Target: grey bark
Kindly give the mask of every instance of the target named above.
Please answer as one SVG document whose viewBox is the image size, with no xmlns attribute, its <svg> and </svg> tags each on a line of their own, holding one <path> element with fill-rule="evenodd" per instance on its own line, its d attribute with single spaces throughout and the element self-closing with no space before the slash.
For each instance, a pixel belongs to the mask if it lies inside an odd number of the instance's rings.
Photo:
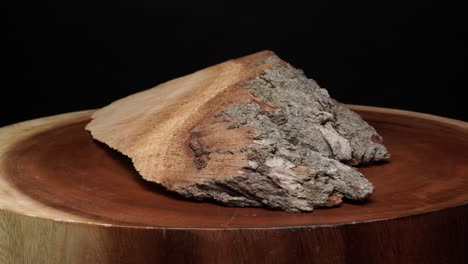
<svg viewBox="0 0 468 264">
<path fill-rule="evenodd" d="M 373 191 L 373 186 L 361 173 L 348 165 L 364 164 L 377 161 L 388 160 L 390 156 L 377 132 L 356 114 L 331 98 L 326 90 L 319 87 L 316 82 L 306 77 L 302 72 L 285 63 L 279 63 L 256 78 L 242 83 L 241 86 L 250 89 L 254 96 L 274 107 L 276 111 L 268 111 L 258 104 L 254 102 L 233 106 L 215 115 L 221 118 L 238 121 L 231 129 L 247 126 L 255 132 L 254 142 L 247 148 L 240 151 L 248 152 L 249 166 L 241 170 L 232 178 L 221 180 L 212 180 L 175 190 L 184 196 L 201 200 L 212 199 L 227 205 L 238 206 L 264 206 L 293 212 L 302 211 L 310 211 L 317 207 L 339 204 L 341 196 L 355 200 L 365 200 Z"/>
</svg>

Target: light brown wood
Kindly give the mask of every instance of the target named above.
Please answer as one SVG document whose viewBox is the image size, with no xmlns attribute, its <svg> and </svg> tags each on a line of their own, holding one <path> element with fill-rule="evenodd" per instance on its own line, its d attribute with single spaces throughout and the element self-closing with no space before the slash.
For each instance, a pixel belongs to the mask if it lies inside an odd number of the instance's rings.
<svg viewBox="0 0 468 264">
<path fill-rule="evenodd" d="M 389 149 L 393 153 L 392 162 L 376 166 L 359 168 L 375 185 L 376 191 L 367 204 L 344 204 L 338 209 L 321 209 L 310 213 L 294 214 L 258 208 L 233 208 L 210 203 L 193 202 L 168 193 L 156 185 L 140 179 L 130 161 L 92 140 L 91 136 L 83 129 L 89 120 L 92 110 L 24 122 L 0 129 L 0 263 L 186 263 L 293 262 L 328 263 L 464 263 L 468 260 L 466 220 L 468 216 L 468 123 L 412 112 L 371 107 L 351 106 L 382 134 Z"/>
<path fill-rule="evenodd" d="M 205 170 L 202 175 L 193 164 L 193 158 L 190 150 L 187 145 L 190 130 L 208 116 L 231 104 L 249 101 L 253 99 L 246 89 L 234 89 L 239 80 L 244 80 L 251 78 L 270 65 L 266 63 L 252 66 L 252 64 L 270 56 L 270 52 L 262 52 L 249 57 L 225 62 L 199 71 L 193 74 L 164 83 L 155 88 L 124 98 L 102 109 L 93 116 L 93 120 L 87 127 L 94 137 L 132 158 L 135 168 L 147 179 L 164 185 L 171 189 L 175 189 L 196 182 L 198 177 L 223 177 L 231 175 L 241 167 L 247 165 L 245 156 L 240 155 L 232 156 L 230 162 L 223 161 L 223 157 L 219 157 L 219 161 L 210 164 L 222 163 L 222 166 L 213 166 Z M 251 143 L 246 130 L 242 135 L 238 133 L 221 134 L 217 141 L 222 142 L 232 148 L 241 148 Z M 215 126 L 211 133 L 216 134 Z"/>
</svg>

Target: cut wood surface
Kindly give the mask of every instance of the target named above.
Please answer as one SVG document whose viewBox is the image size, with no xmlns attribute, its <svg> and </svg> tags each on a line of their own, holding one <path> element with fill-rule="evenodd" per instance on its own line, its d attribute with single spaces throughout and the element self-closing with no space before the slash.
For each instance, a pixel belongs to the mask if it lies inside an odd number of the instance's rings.
<svg viewBox="0 0 468 264">
<path fill-rule="evenodd" d="M 172 194 L 155 184 L 141 179 L 130 160 L 94 140 L 84 129 L 93 111 L 78 112 L 24 122 L 0 129 L 0 263 L 263 263 L 467 263 L 468 177 L 468 123 L 412 112 L 369 107 L 351 106 L 367 121 L 381 133 L 392 156 L 392 162 L 358 169 L 373 182 L 376 191 L 365 204 L 345 203 L 338 209 L 317 210 L 312 213 L 295 214 L 261 208 L 238 208 L 191 201 Z"/>
<path fill-rule="evenodd" d="M 271 52 L 266 51 L 219 64 L 199 71 L 193 74 L 170 81 L 151 89 L 119 100 L 95 112 L 87 128 L 94 138 L 130 157 L 137 171 L 147 180 L 155 182 L 186 197 L 201 200 L 212 200 L 234 206 L 263 206 L 291 211 L 311 211 L 314 207 L 333 206 L 341 203 L 343 196 L 352 200 L 364 200 L 372 194 L 374 187 L 362 174 L 348 165 L 355 165 L 388 160 L 390 155 L 382 144 L 382 137 L 356 114 L 331 98 L 326 90 Z"/>
</svg>

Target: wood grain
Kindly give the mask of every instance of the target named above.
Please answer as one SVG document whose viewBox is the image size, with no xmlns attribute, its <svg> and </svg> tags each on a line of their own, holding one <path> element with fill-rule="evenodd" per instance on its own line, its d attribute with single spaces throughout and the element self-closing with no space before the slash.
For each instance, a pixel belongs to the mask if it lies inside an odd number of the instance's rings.
<svg viewBox="0 0 468 264">
<path fill-rule="evenodd" d="M 170 189 L 176 189 L 196 183 L 201 179 L 210 178 L 221 178 L 231 175 L 247 164 L 245 154 L 228 157 L 232 160 L 229 164 L 225 159 L 218 161 L 224 166 L 209 166 L 201 173 L 199 168 L 193 165 L 193 154 L 186 139 L 190 137 L 190 130 L 200 124 L 204 119 L 235 103 L 248 102 L 253 98 L 246 89 L 235 89 L 239 82 L 253 77 L 266 68 L 278 63 L 267 62 L 273 55 L 270 51 L 264 51 L 252 55 L 218 64 L 179 78 L 169 81 L 151 89 L 120 99 L 94 113 L 91 121 L 86 127 L 95 138 L 131 158 L 135 167 L 145 179 L 159 183 Z M 235 137 L 223 137 L 224 143 L 230 145 L 240 145 L 236 148 L 246 147 L 251 140 L 247 140 L 247 132 L 237 135 L 231 132 Z"/>
<path fill-rule="evenodd" d="M 376 191 L 367 204 L 344 203 L 340 208 L 316 210 L 312 213 L 293 214 L 257 208 L 232 208 L 210 203 L 192 202 L 166 192 L 163 188 L 140 179 L 128 159 L 95 142 L 84 129 L 92 111 L 79 112 L 25 122 L 0 129 L 0 263 L 153 263 L 158 262 L 235 263 L 249 262 L 280 263 L 302 262 L 317 263 L 464 263 L 468 261 L 466 220 L 468 215 L 468 125 L 464 122 L 412 112 L 369 107 L 353 106 L 385 139 L 385 143 L 393 155 L 390 163 L 360 168 L 375 185 Z"/>
</svg>

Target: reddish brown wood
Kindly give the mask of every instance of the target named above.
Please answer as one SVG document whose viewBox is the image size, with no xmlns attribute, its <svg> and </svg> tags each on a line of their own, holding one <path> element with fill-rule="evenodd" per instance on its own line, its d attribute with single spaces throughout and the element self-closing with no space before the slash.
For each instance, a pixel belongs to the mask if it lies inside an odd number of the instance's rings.
<svg viewBox="0 0 468 264">
<path fill-rule="evenodd" d="M 257 208 L 231 208 L 215 204 L 189 201 L 167 192 L 160 187 L 141 179 L 127 158 L 94 141 L 84 128 L 88 119 L 87 115 L 70 120 L 16 144 L 1 165 L 6 169 L 9 181 L 21 192 L 45 205 L 88 219 L 96 224 L 87 225 L 55 222 L 54 225 L 67 225 L 73 232 L 101 232 L 110 243 L 102 245 L 102 253 L 109 262 L 138 263 L 145 261 L 215 262 L 324 263 L 468 263 L 467 227 L 468 209 L 468 131 L 466 124 L 404 112 L 358 107 L 359 113 L 381 133 L 393 157 L 389 163 L 359 169 L 375 184 L 376 191 L 367 204 L 344 203 L 340 208 L 315 210 L 311 213 L 294 214 Z M 103 228 L 100 223 L 111 225 Z M 91 239 L 87 246 L 94 246 Z"/>
</svg>

